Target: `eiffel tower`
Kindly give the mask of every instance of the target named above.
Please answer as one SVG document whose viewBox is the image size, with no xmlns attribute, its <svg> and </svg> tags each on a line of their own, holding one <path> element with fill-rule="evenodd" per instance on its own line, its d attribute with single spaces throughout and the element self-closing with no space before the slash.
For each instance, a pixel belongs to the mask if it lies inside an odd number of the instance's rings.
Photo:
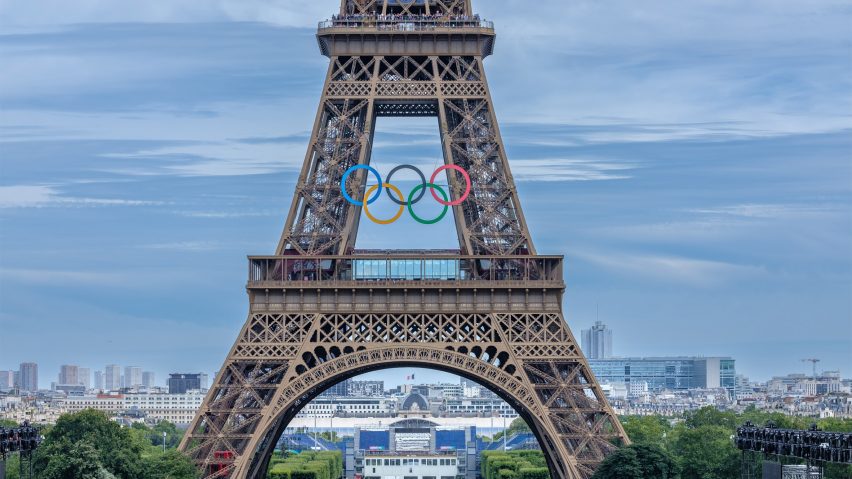
<svg viewBox="0 0 852 479">
<path fill-rule="evenodd" d="M 330 386 L 357 375 L 391 367 L 423 367 L 453 373 L 487 386 L 517 410 L 536 434 L 554 479 L 587 479 L 610 452 L 628 440 L 563 317 L 563 257 L 537 254 L 527 227 L 498 126 L 482 62 L 496 44 L 494 26 L 473 13 L 470 0 L 342 0 L 339 14 L 320 24 L 317 37 L 321 53 L 331 59 L 309 145 L 276 256 L 249 257 L 249 315 L 180 447 L 197 462 L 205 478 L 263 479 L 276 442 L 286 426 L 305 405 Z M 444 164 L 461 167 L 469 174 L 472 187 L 455 171 L 446 173 L 451 200 L 466 199 L 452 208 L 460 247 L 457 252 L 419 251 L 358 252 L 354 247 L 363 208 L 344 197 L 340 182 L 353 165 L 369 165 L 376 117 L 425 117 L 438 117 Z M 350 175 L 344 186 L 353 198 L 365 197 L 370 172 L 360 169 Z"/>
</svg>

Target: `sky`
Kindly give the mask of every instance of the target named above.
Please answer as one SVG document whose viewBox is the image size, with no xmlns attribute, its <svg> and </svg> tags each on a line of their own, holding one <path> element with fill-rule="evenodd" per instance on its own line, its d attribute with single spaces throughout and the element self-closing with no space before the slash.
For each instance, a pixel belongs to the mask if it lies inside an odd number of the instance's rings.
<svg viewBox="0 0 852 479">
<path fill-rule="evenodd" d="M 576 334 L 601 319 L 614 331 L 614 353 L 620 356 L 731 355 L 739 372 L 757 380 L 811 369 L 802 358 L 821 358 L 819 368 L 852 375 L 852 38 L 852 7 L 844 0 L 600 0 L 544 1 L 478 0 L 478 11 L 497 25 L 496 55 L 486 60 L 488 78 L 519 194 L 538 252 L 566 255 L 565 317 Z M 134 365 L 156 372 L 161 383 L 168 373 L 218 370 L 246 317 L 246 255 L 274 253 L 304 155 L 328 61 L 319 54 L 314 36 L 317 21 L 336 11 L 333 0 L 147 0 L 0 0 L 0 369 L 14 369 L 23 361 L 39 362 L 41 387 L 49 387 L 62 363 L 101 369 L 107 364 Z M 380 118 L 373 159 L 382 172 L 404 161 L 433 166 L 441 161 L 436 119 L 401 120 Z M 360 248 L 455 248 L 452 220 L 429 227 L 406 221 L 387 227 L 363 224 L 357 241 Z M 402 383 L 409 370 L 374 373 L 390 385 Z M 417 371 L 417 382 L 448 379 L 440 373 Z"/>
</svg>

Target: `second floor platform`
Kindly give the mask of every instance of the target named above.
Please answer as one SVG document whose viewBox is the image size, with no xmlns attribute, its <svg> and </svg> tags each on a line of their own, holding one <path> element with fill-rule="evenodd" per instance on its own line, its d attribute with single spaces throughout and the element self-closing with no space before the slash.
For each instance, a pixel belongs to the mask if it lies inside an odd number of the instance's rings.
<svg viewBox="0 0 852 479">
<path fill-rule="evenodd" d="M 564 289 L 563 256 L 467 256 L 445 251 L 396 251 L 390 252 L 368 251 L 345 256 L 319 256 L 311 257 L 294 255 L 249 257 L 249 269 L 248 288 L 289 288 L 412 287 L 427 287 L 450 288 L 456 287 L 505 288 L 533 288 Z"/>
</svg>

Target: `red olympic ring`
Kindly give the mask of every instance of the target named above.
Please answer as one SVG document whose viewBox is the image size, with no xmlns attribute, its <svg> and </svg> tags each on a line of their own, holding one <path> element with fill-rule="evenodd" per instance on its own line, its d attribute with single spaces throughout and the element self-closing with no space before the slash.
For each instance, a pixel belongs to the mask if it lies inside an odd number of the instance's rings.
<svg viewBox="0 0 852 479">
<path fill-rule="evenodd" d="M 430 180 L 430 183 L 434 184 L 438 174 L 445 170 L 451 169 L 461 173 L 466 183 L 466 189 L 462 197 L 455 201 L 449 202 L 443 200 L 436 194 L 435 189 L 430 187 L 430 192 L 435 200 L 442 205 L 447 206 L 457 206 L 464 202 L 469 197 L 472 186 L 471 179 L 467 171 L 461 167 L 456 165 L 444 165 L 436 170 L 433 174 Z"/>
</svg>

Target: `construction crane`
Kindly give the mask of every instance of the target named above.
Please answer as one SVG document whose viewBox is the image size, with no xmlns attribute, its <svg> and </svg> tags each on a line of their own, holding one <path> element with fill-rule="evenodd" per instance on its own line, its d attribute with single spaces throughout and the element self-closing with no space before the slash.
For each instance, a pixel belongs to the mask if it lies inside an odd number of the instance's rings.
<svg viewBox="0 0 852 479">
<path fill-rule="evenodd" d="M 815 358 L 807 358 L 800 361 L 805 362 L 810 362 L 812 363 L 813 373 L 813 379 L 816 380 L 816 364 L 822 360 Z"/>
</svg>

